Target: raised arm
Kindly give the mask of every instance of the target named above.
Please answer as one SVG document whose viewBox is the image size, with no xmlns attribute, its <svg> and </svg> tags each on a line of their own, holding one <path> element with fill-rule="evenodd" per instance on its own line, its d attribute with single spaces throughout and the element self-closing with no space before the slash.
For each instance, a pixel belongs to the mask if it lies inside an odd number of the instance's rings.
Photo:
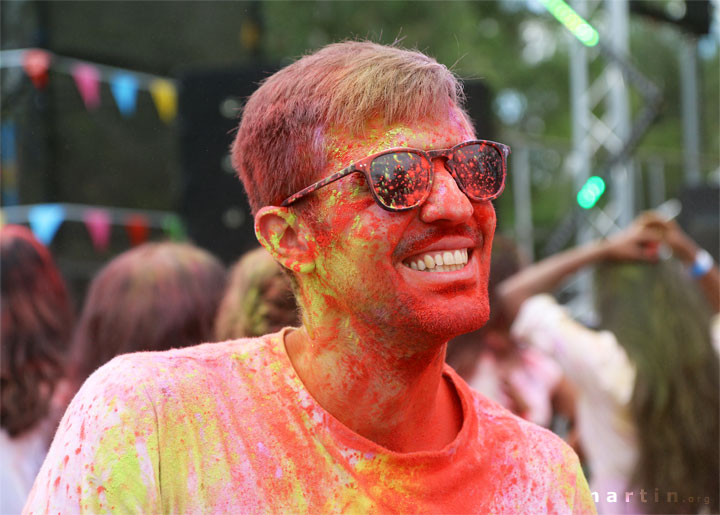
<svg viewBox="0 0 720 515">
<path fill-rule="evenodd" d="M 641 220 L 646 227 L 662 231 L 664 241 L 672 249 L 673 255 L 687 267 L 691 276 L 697 283 L 715 313 L 720 312 L 720 275 L 717 265 L 705 250 L 700 247 L 693 239 L 684 232 L 676 222 L 663 220 L 654 213 L 647 213 Z"/>
<path fill-rule="evenodd" d="M 630 227 L 608 239 L 595 241 L 554 255 L 527 267 L 498 285 L 498 295 L 508 318 L 513 321 L 524 301 L 536 294 L 551 291 L 570 275 L 589 265 L 605 260 L 651 261 L 657 260 L 657 250 L 663 231 L 656 227 L 647 225 L 639 218 Z"/>
</svg>

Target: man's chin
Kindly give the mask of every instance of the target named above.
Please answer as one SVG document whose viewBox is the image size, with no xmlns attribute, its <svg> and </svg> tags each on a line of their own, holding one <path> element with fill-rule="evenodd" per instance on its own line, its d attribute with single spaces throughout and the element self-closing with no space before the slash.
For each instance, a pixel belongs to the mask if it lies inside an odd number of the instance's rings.
<svg viewBox="0 0 720 515">
<path fill-rule="evenodd" d="M 446 341 L 457 336 L 480 329 L 489 320 L 489 306 L 486 298 L 480 300 L 476 299 L 471 301 L 467 298 L 465 303 L 457 299 L 441 305 L 424 304 L 417 306 L 412 315 L 412 320 L 407 320 L 406 327 Z"/>
</svg>

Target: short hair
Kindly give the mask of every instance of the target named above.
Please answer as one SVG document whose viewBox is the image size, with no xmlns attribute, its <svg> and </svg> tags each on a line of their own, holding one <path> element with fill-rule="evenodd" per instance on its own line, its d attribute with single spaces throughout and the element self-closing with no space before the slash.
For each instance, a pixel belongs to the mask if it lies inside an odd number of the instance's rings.
<svg viewBox="0 0 720 515">
<path fill-rule="evenodd" d="M 244 185 L 253 214 L 265 205 L 278 205 L 287 197 L 310 184 L 328 166 L 329 154 L 325 139 L 328 130 L 340 129 L 354 135 L 361 134 L 369 120 L 379 116 L 386 126 L 418 120 L 444 120 L 454 107 L 466 116 L 462 109 L 463 95 L 461 83 L 448 68 L 420 52 L 363 41 L 347 41 L 329 45 L 310 55 L 305 56 L 266 79 L 246 103 L 236 137 L 231 148 L 232 163 Z"/>
<path fill-rule="evenodd" d="M 220 261 L 207 251 L 186 243 L 155 242 L 144 244 L 119 255 L 109 262 L 91 282 L 81 315 L 72 342 L 72 379 L 76 388 L 97 368 L 117 355 L 137 351 L 159 351 L 188 346 L 210 341 L 213 335 L 213 324 L 225 284 L 226 271 Z"/>
<path fill-rule="evenodd" d="M 224 297 L 218 311 L 215 328 L 215 336 L 218 341 L 237 338 L 259 336 L 278 331 L 284 327 L 298 325 L 301 320 L 289 278 L 283 269 L 264 248 L 260 247 L 244 254 L 242 258 L 233 266 Z"/>
<path fill-rule="evenodd" d="M 64 372 L 64 363 L 74 321 L 73 309 L 65 283 L 48 250 L 35 238 L 30 230 L 22 226 L 7 225 L 0 230 L 0 259 L 2 263 L 1 286 L 1 386 L 0 425 L 13 437 L 33 428 L 48 414 L 52 395 Z"/>
</svg>

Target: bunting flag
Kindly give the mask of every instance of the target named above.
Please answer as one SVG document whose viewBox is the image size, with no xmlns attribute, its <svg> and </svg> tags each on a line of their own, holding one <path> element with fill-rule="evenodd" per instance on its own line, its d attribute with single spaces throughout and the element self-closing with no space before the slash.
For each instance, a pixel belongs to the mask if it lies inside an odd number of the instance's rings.
<svg viewBox="0 0 720 515">
<path fill-rule="evenodd" d="M 162 226 L 165 233 L 172 241 L 184 241 L 187 239 L 185 229 L 180 217 L 174 214 L 167 214 L 162 221 Z"/>
<path fill-rule="evenodd" d="M 97 251 L 104 252 L 108 249 L 110 240 L 111 230 L 111 218 L 109 212 L 103 209 L 88 209 L 83 216 L 85 224 L 92 241 L 93 245 Z"/>
<path fill-rule="evenodd" d="M 162 121 L 169 123 L 173 121 L 177 112 L 177 92 L 174 84 L 168 80 L 162 79 L 156 79 L 151 82 L 149 88 L 159 116 Z"/>
<path fill-rule="evenodd" d="M 37 89 L 42 89 L 46 87 L 48 83 L 49 77 L 48 71 L 51 63 L 51 53 L 40 49 L 27 50 L 23 55 L 22 67 Z"/>
<path fill-rule="evenodd" d="M 149 223 L 147 217 L 141 214 L 134 214 L 127 217 L 125 225 L 132 246 L 137 246 L 147 241 L 149 236 Z"/>
<path fill-rule="evenodd" d="M 28 213 L 28 219 L 31 229 L 34 234 L 44 245 L 49 246 L 58 230 L 65 218 L 65 211 L 62 206 L 54 204 L 32 206 Z"/>
<path fill-rule="evenodd" d="M 139 83 L 136 77 L 129 73 L 122 72 L 114 75 L 110 81 L 111 90 L 119 110 L 124 117 L 128 117 L 134 114 L 136 109 L 136 102 Z"/>
<path fill-rule="evenodd" d="M 87 63 L 78 63 L 72 67 L 72 75 L 85 105 L 88 110 L 96 110 L 100 105 L 100 71 L 94 66 Z"/>
<path fill-rule="evenodd" d="M 125 117 L 130 117 L 136 112 L 138 91 L 149 91 L 151 95 L 159 117 L 162 121 L 169 124 L 176 118 L 178 98 L 177 87 L 174 80 L 155 75 L 84 61 L 55 54 L 44 49 L 30 48 L 26 49 L 0 50 L 0 58 L 11 55 L 8 59 L 12 63 L 0 62 L 0 67 L 22 66 L 27 75 L 38 89 L 48 86 L 50 69 L 59 73 L 69 74 L 73 77 L 87 110 L 97 109 L 101 103 L 101 82 L 108 83 L 120 112 Z"/>
</svg>

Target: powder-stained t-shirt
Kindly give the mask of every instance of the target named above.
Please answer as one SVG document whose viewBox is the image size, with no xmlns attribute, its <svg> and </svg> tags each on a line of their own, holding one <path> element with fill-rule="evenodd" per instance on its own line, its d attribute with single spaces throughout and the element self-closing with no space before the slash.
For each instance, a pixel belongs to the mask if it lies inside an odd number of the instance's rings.
<svg viewBox="0 0 720 515">
<path fill-rule="evenodd" d="M 519 418 L 469 389 L 449 367 L 444 372 L 456 389 L 462 405 L 464 422 L 455 440 L 438 452 L 394 453 L 351 431 L 326 411 L 310 395 L 295 372 L 284 349 L 284 331 L 272 335 L 157 353 L 138 353 L 117 357 L 90 377 L 69 406 L 25 507 L 27 513 L 419 513 L 594 513 L 594 505 L 575 453 L 555 435 Z"/>
</svg>

